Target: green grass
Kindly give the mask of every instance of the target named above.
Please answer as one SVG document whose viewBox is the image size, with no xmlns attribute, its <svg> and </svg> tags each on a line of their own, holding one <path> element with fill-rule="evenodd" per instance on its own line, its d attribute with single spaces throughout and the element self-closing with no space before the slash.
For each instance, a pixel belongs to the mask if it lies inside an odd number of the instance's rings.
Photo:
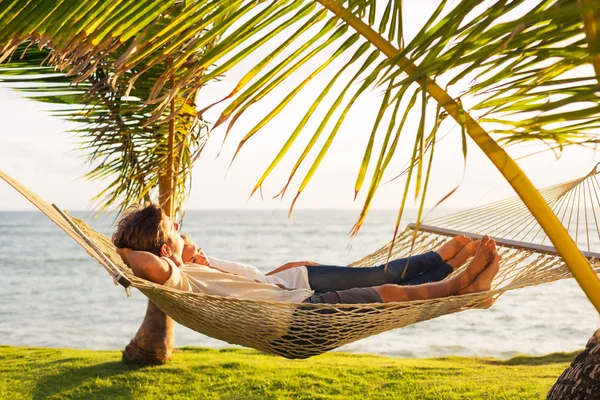
<svg viewBox="0 0 600 400">
<path fill-rule="evenodd" d="M 164 365 L 143 367 L 122 364 L 119 351 L 97 351 L 0 346 L 0 399 L 34 398 L 39 399 L 131 399 L 165 398 L 182 399 L 468 399 L 542 399 L 561 373 L 575 357 L 576 353 L 560 353 L 539 357 L 520 356 L 507 360 L 484 358 L 452 357 L 429 359 L 407 359 L 337 353 L 331 353 L 306 360 L 288 360 L 250 350 L 224 349 L 185 348 L 174 354 L 173 361 Z"/>
</svg>

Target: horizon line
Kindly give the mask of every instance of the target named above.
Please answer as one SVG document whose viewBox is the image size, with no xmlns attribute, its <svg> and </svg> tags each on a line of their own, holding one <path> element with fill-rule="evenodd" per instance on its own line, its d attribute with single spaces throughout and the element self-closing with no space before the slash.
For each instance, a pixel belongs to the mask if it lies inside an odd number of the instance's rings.
<svg viewBox="0 0 600 400">
<path fill-rule="evenodd" d="M 184 211 L 240 211 L 289 211 L 289 208 L 278 207 L 276 208 L 192 208 Z M 335 210 L 360 211 L 362 208 L 340 207 L 328 207 L 318 208 L 294 208 L 294 211 L 304 211 Z M 36 208 L 34 209 L 0 209 L 0 212 L 43 212 Z M 383 207 L 372 207 L 369 211 L 378 210 L 390 210 L 397 211 L 399 208 Z M 96 212 L 95 210 L 77 209 L 65 209 L 72 212 Z M 437 210 L 458 209 L 462 209 L 459 207 L 436 207 Z M 418 207 L 405 207 L 404 210 L 418 210 Z M 111 211 L 105 211 L 101 213 L 108 213 L 119 212 L 116 210 Z M 425 210 L 429 210 L 429 208 L 424 208 Z"/>
</svg>

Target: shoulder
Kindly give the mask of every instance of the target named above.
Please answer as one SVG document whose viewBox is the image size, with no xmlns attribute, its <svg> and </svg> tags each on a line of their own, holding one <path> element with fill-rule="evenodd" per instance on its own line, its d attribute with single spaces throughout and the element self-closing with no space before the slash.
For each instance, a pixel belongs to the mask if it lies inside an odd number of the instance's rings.
<svg viewBox="0 0 600 400">
<path fill-rule="evenodd" d="M 134 268 L 132 268 L 135 275 L 137 276 L 155 283 L 163 284 L 164 282 L 168 280 L 171 274 L 172 268 L 176 268 L 174 264 L 171 260 L 157 257 L 156 260 L 152 260 L 151 262 L 147 262 L 141 263 Z"/>
</svg>

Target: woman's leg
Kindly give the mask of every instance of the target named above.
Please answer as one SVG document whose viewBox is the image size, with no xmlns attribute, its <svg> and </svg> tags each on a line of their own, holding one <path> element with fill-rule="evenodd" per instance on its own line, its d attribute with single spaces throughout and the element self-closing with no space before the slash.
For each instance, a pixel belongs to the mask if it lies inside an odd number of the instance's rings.
<svg viewBox="0 0 600 400">
<path fill-rule="evenodd" d="M 457 268 L 463 265 L 470 257 L 474 255 L 480 243 L 479 239 L 478 241 L 471 241 L 464 246 L 458 253 L 441 265 L 432 268 L 422 273 L 411 279 L 401 281 L 400 284 L 405 285 L 417 285 L 441 281 L 445 279 L 449 275 Z"/>
<path fill-rule="evenodd" d="M 325 292 L 337 290 L 344 290 L 356 287 L 373 287 L 392 283 L 397 284 L 404 284 L 429 271 L 433 268 L 442 267 L 446 262 L 450 264 L 412 284 L 417 284 L 444 279 L 453 269 L 463 264 L 476 250 L 478 243 L 472 241 L 464 236 L 458 236 L 447 242 L 436 251 L 407 258 L 390 261 L 387 267 L 383 265 L 374 267 L 358 268 L 353 268 L 333 266 L 307 266 L 310 287 L 317 292 Z"/>
<path fill-rule="evenodd" d="M 456 269 L 464 264 L 470 257 L 474 255 L 479 245 L 480 241 L 471 241 L 464 246 L 457 254 L 442 265 L 434 267 L 412 279 L 402 281 L 401 285 L 418 285 L 435 282 L 442 281 Z"/>
<path fill-rule="evenodd" d="M 412 279 L 426 272 L 432 268 L 443 265 L 443 261 L 439 254 L 435 252 L 431 252 L 414 256 L 390 261 L 387 267 L 383 265 L 373 267 L 357 268 L 352 268 L 341 266 L 328 266 L 324 265 L 316 266 L 307 266 L 309 283 L 312 289 L 318 292 L 326 292 L 338 290 L 344 290 L 359 287 L 368 287 L 379 286 L 392 283 L 399 284 L 404 281 Z"/>
<path fill-rule="evenodd" d="M 442 265 L 434 267 L 412 279 L 403 281 L 401 284 L 404 285 L 412 286 L 441 281 L 443 280 L 454 271 L 453 267 L 447 263 L 442 264 Z"/>
</svg>

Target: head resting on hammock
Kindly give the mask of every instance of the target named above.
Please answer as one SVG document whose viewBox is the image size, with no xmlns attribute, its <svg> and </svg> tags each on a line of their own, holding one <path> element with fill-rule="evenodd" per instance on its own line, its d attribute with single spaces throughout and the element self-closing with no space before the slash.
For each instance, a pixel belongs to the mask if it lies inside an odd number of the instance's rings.
<svg viewBox="0 0 600 400">
<path fill-rule="evenodd" d="M 118 248 L 127 248 L 132 250 L 149 252 L 158 256 L 177 257 L 181 257 L 184 245 L 184 240 L 179 232 L 179 225 L 166 215 L 159 205 L 150 202 L 147 206 L 137 205 L 131 206 L 118 223 L 115 231 L 112 236 L 112 242 Z"/>
</svg>

